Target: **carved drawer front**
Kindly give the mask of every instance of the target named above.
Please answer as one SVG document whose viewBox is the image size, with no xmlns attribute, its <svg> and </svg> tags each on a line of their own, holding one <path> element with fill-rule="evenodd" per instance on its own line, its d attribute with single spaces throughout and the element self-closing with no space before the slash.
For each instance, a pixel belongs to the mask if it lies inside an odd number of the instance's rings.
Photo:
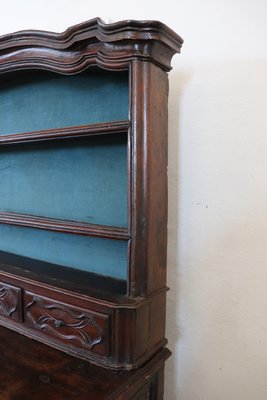
<svg viewBox="0 0 267 400">
<path fill-rule="evenodd" d="M 0 283 L 0 315 L 12 319 L 12 320 L 20 322 L 22 320 L 21 307 L 21 294 L 22 292 L 20 288 L 1 282 Z"/>
<path fill-rule="evenodd" d="M 70 345 L 94 353 L 101 355 L 108 356 L 110 349 L 109 343 L 110 343 L 109 333 L 110 317 L 106 315 L 87 310 L 83 310 L 34 294 L 26 292 L 24 297 L 25 317 L 25 321 L 28 327 L 41 331 L 49 337 L 59 342 L 63 342 L 66 346 Z"/>
</svg>

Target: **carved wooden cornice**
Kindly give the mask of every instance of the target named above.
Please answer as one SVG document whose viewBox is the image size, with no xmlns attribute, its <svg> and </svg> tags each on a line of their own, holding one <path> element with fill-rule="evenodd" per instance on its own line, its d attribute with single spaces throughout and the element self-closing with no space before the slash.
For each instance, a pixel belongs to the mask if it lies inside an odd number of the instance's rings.
<svg viewBox="0 0 267 400">
<path fill-rule="evenodd" d="M 130 62 L 137 59 L 145 60 L 155 63 L 165 70 L 171 70 L 170 64 L 172 56 L 180 51 L 183 41 L 181 37 L 161 22 L 155 21 L 143 21 L 127 20 L 109 24 L 104 23 L 101 19 L 97 18 L 71 27 L 64 32 L 60 33 L 32 30 L 21 31 L 5 35 L 0 37 L 0 74 L 11 70 L 36 69 L 44 69 L 60 73 L 71 74 L 79 72 L 91 65 L 97 65 L 103 68 L 114 70 L 128 68 Z"/>
</svg>

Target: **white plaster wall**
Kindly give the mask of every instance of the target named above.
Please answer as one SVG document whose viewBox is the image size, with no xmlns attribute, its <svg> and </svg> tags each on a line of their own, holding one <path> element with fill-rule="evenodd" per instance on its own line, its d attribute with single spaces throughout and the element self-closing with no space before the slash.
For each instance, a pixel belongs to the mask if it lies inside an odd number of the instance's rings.
<svg viewBox="0 0 267 400">
<path fill-rule="evenodd" d="M 169 284 L 167 334 L 173 355 L 166 368 L 166 400 L 267 400 L 267 121 L 267 45 L 267 0 L 171 0 L 167 2 L 141 1 L 128 2 L 119 0 L 92 2 L 81 0 L 41 0 L 14 0 L 1 3 L 0 20 L 0 34 L 28 28 L 62 31 L 71 25 L 100 15 L 106 22 L 124 19 L 159 19 L 178 32 L 185 40 L 182 54 L 173 58 L 173 70 L 170 74 L 169 135 L 169 215 L 168 278 Z"/>
</svg>

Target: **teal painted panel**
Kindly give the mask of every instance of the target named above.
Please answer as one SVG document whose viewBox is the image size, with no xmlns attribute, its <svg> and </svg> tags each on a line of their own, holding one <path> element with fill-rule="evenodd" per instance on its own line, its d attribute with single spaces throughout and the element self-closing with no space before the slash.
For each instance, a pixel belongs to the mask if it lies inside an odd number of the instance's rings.
<svg viewBox="0 0 267 400">
<path fill-rule="evenodd" d="M 127 227 L 128 180 L 127 165 L 127 135 L 118 134 L 98 137 L 71 140 L 60 142 L 20 145 L 0 148 L 0 211 L 22 213 L 46 217 L 97 224 Z"/>
<path fill-rule="evenodd" d="M 70 267 L 119 279 L 127 280 L 127 241 L 122 241 L 88 237 L 76 235 L 45 231 L 29 228 L 11 226 L 0 224 L 0 250 L 15 254 L 56 264 L 61 266 Z M 52 275 L 53 271 L 47 273 Z"/>
<path fill-rule="evenodd" d="M 128 119 L 128 99 L 129 95 L 128 82 L 128 74 L 124 72 L 89 71 L 73 76 L 65 76 L 42 71 L 29 71 L 16 78 L 12 77 L 9 81 L 0 83 L 0 135 L 19 133 L 63 127 L 89 124 L 103 122 Z"/>
</svg>

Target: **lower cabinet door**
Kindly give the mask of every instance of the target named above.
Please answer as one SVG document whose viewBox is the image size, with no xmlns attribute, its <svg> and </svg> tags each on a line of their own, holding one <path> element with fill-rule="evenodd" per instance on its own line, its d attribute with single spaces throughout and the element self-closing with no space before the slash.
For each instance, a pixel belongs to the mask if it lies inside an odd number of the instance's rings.
<svg viewBox="0 0 267 400">
<path fill-rule="evenodd" d="M 67 304 L 26 291 L 24 295 L 24 316 L 27 327 L 45 336 L 49 341 L 60 343 L 67 347 L 69 346 L 99 355 L 108 357 L 110 353 L 110 316 L 95 312 L 92 310 L 85 310 L 74 307 Z"/>
</svg>

